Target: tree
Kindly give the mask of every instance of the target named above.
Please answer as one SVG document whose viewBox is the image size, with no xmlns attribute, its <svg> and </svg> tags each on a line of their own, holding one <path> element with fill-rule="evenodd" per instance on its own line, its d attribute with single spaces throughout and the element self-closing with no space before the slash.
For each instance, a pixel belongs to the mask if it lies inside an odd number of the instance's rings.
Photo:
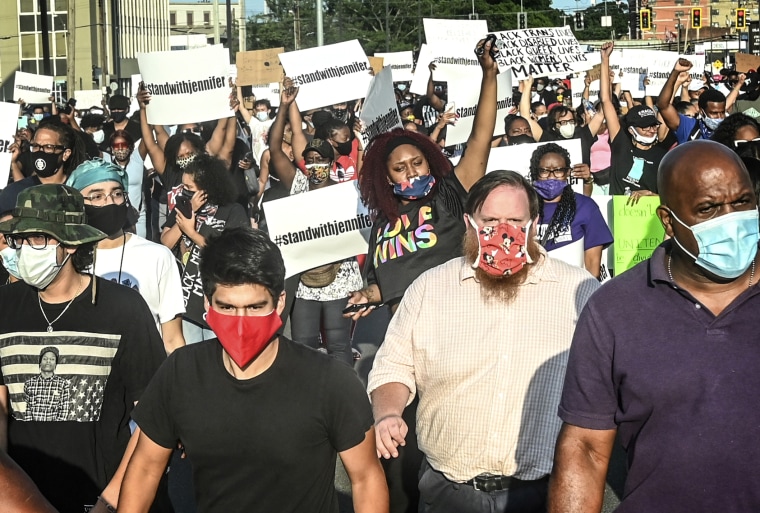
<svg viewBox="0 0 760 513">
<path fill-rule="evenodd" d="M 576 32 L 574 22 L 571 26 L 578 40 L 610 40 L 611 33 L 614 29 L 615 38 L 619 38 L 628 34 L 628 11 L 627 7 L 624 3 L 606 2 L 607 15 L 612 17 L 612 27 L 601 27 L 601 20 L 605 12 L 605 3 L 600 3 L 583 10 L 585 30 Z"/>
</svg>

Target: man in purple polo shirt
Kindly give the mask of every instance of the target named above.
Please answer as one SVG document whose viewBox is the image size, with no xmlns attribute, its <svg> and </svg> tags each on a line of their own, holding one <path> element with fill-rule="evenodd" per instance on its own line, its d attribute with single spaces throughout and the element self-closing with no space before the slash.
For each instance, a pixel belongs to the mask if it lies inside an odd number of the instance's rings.
<svg viewBox="0 0 760 513">
<path fill-rule="evenodd" d="M 622 501 L 617 513 L 645 512 L 692 513 L 724 511 L 760 511 L 760 487 L 757 482 L 757 466 L 760 459 L 760 408 L 756 407 L 760 389 L 760 333 L 757 328 L 757 313 L 760 309 L 760 289 L 757 285 L 758 210 L 752 183 L 744 165 L 735 154 L 711 141 L 694 141 L 674 148 L 660 163 L 658 186 L 662 203 L 657 212 L 670 238 L 656 250 L 651 258 L 613 280 L 592 296 L 580 317 L 572 343 L 559 413 L 564 422 L 557 444 L 550 488 L 549 513 L 600 512 L 607 468 L 616 433 L 627 453 L 629 469 Z"/>
</svg>

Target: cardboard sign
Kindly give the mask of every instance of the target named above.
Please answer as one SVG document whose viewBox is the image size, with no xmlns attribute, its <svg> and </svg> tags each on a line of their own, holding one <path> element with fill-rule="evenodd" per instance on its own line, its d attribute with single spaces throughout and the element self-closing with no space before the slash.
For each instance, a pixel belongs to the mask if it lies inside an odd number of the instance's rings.
<svg viewBox="0 0 760 513">
<path fill-rule="evenodd" d="M 750 70 L 756 70 L 760 69 L 760 56 L 746 54 L 744 53 L 734 53 L 735 65 L 736 71 L 744 73 L 748 72 Z"/>
<path fill-rule="evenodd" d="M 364 97 L 372 79 L 369 62 L 358 40 L 349 41 L 280 54 L 280 59 L 287 75 L 300 88 L 297 99 L 297 104 L 302 111 L 353 100 Z"/>
<path fill-rule="evenodd" d="M 595 64 L 592 69 L 586 72 L 586 76 L 590 78 L 592 82 L 597 81 L 599 81 L 601 76 L 601 64 Z"/>
<path fill-rule="evenodd" d="M 95 106 L 100 107 L 103 99 L 102 91 L 98 89 L 93 90 L 82 90 L 74 92 L 74 97 L 77 101 L 77 109 L 88 109 Z"/>
<path fill-rule="evenodd" d="M 480 86 L 481 80 L 480 75 L 467 74 L 457 79 L 448 81 L 448 101 L 454 103 L 457 117 L 455 125 L 448 125 L 446 135 L 446 145 L 465 143 L 469 137 L 472 130 L 474 119 L 480 96 Z M 512 107 L 512 81 L 509 73 L 498 73 L 497 78 L 497 107 L 496 122 L 494 128 L 494 135 L 504 135 L 504 122 L 498 122 L 506 117 Z"/>
<path fill-rule="evenodd" d="M 497 32 L 497 47 L 499 51 L 497 62 L 500 70 L 507 73 L 511 72 L 513 81 L 524 79 L 528 76 L 565 76 L 576 72 L 585 71 L 594 67 L 587 55 L 581 49 L 569 26 L 517 30 Z"/>
<path fill-rule="evenodd" d="M 283 77 L 283 69 L 280 60 L 279 55 L 285 51 L 283 47 L 270 49 L 237 52 L 236 57 L 236 61 L 237 75 L 236 84 L 240 86 L 245 85 L 261 84 L 281 81 Z"/>
<path fill-rule="evenodd" d="M 380 134 L 402 126 L 400 115 L 397 106 L 393 89 L 392 72 L 391 67 L 385 67 L 380 73 L 375 76 L 371 83 L 360 115 L 360 119 L 364 125 L 363 133 L 365 137 L 365 141 L 369 141 Z"/>
<path fill-rule="evenodd" d="M 367 253 L 372 221 L 360 197 L 355 181 L 349 181 L 317 190 L 263 203 L 271 240 L 280 248 L 285 263 L 286 278 L 316 267 L 357 255 Z M 295 212 L 308 212 L 310 215 L 293 215 Z"/>
<path fill-rule="evenodd" d="M 641 197 L 636 205 L 627 206 L 628 196 L 613 196 L 613 224 L 615 268 L 616 276 L 650 257 L 656 247 L 660 245 L 664 238 L 664 229 L 655 211 L 660 204 L 660 197 Z"/>
<path fill-rule="evenodd" d="M 479 40 L 485 37 L 488 32 L 487 20 L 462 20 L 440 19 L 423 18 L 423 25 L 425 33 L 425 37 L 427 45 L 438 45 L 443 44 L 451 46 L 465 46 L 468 50 L 472 51 Z"/>
<path fill-rule="evenodd" d="M 382 69 L 383 69 L 384 65 L 384 59 L 381 57 L 375 57 L 369 56 L 371 57 L 367 57 L 371 67 L 375 75 L 379 74 Z"/>
<path fill-rule="evenodd" d="M 219 44 L 190 50 L 143 53 L 137 55 L 140 71 L 147 90 L 151 95 L 151 100 L 147 107 L 148 124 L 172 125 L 193 122 L 199 122 L 229 117 L 233 115 L 229 103 L 230 88 L 228 82 L 229 52 Z"/>
<path fill-rule="evenodd" d="M 13 99 L 16 100 L 22 99 L 28 104 L 50 103 L 49 97 L 52 95 L 54 78 L 53 76 L 40 75 L 16 71 L 15 73 Z"/>
<path fill-rule="evenodd" d="M 15 103 L 10 103 L 2 102 L 0 105 L 0 189 L 5 188 L 8 183 L 10 172 L 12 153 L 9 148 L 14 142 L 14 138 L 17 128 L 17 123 L 19 115 L 19 105 Z"/>
<path fill-rule="evenodd" d="M 382 53 L 375 53 L 375 57 L 379 57 L 383 58 L 383 66 L 392 68 L 392 74 L 393 82 L 403 82 L 412 80 L 414 64 L 413 55 L 413 51 L 406 51 L 404 52 Z"/>
</svg>

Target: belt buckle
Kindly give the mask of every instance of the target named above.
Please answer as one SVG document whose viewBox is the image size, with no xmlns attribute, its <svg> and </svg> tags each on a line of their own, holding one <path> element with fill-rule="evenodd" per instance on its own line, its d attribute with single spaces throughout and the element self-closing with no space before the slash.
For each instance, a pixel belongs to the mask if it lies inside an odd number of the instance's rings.
<svg viewBox="0 0 760 513">
<path fill-rule="evenodd" d="M 504 486 L 504 476 L 489 474 L 482 474 L 475 477 L 472 481 L 474 490 L 487 492 L 500 491 L 504 490 L 508 488 L 508 486 Z"/>
</svg>

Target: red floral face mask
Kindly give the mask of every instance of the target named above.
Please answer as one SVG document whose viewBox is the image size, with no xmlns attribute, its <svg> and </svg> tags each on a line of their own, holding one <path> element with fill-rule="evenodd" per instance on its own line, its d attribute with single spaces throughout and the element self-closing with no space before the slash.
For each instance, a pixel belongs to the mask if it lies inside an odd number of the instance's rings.
<svg viewBox="0 0 760 513">
<path fill-rule="evenodd" d="M 531 224 L 530 220 L 525 227 L 502 223 L 495 226 L 478 227 L 473 219 L 469 218 L 471 224 L 477 233 L 479 245 L 478 258 L 472 265 L 473 268 L 479 268 L 492 276 L 508 276 L 519 272 L 526 263 L 533 263 L 527 251 L 527 236 Z"/>
<path fill-rule="evenodd" d="M 281 319 L 275 308 L 270 314 L 263 316 L 241 316 L 220 314 L 212 306 L 207 312 L 206 321 L 213 330 L 224 349 L 238 366 L 243 369 L 258 356 L 270 343 L 282 324 Z"/>
</svg>

